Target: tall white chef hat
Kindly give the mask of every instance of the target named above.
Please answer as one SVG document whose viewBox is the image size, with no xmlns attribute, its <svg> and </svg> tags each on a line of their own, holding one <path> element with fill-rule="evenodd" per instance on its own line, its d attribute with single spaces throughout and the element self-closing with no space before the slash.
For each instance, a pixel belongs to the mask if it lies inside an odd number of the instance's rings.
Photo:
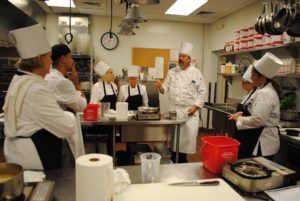
<svg viewBox="0 0 300 201">
<path fill-rule="evenodd" d="M 247 82 L 253 83 L 252 78 L 251 80 L 252 73 L 253 65 L 250 65 L 247 69 L 245 73 L 243 74 L 242 79 L 246 81 Z"/>
<path fill-rule="evenodd" d="M 103 76 L 111 67 L 109 65 L 102 61 L 100 61 L 94 68 L 95 71 L 98 75 Z"/>
<path fill-rule="evenodd" d="M 31 26 L 14 30 L 13 30 L 9 32 L 9 36 L 12 41 L 16 47 L 21 58 L 24 59 L 33 58 L 40 55 L 47 53 L 51 51 L 51 48 L 47 39 L 46 34 L 41 24 L 38 24 Z"/>
<path fill-rule="evenodd" d="M 133 65 L 129 67 L 128 70 L 128 77 L 139 77 L 139 73 L 140 69 L 139 66 Z"/>
<path fill-rule="evenodd" d="M 183 42 L 181 45 L 180 52 L 181 53 L 188 55 L 191 57 L 192 56 L 193 46 L 192 44 L 187 42 Z"/>
<path fill-rule="evenodd" d="M 254 68 L 260 73 L 266 77 L 270 79 L 272 79 L 276 73 L 276 72 L 283 64 L 283 62 L 277 57 L 273 54 L 269 52 L 267 52 L 263 57 L 254 64 Z"/>
</svg>

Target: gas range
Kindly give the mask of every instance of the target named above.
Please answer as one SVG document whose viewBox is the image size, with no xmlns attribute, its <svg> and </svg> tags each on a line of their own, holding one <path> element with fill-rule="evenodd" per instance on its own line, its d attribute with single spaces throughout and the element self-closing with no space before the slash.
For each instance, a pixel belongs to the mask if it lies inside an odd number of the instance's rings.
<svg viewBox="0 0 300 201">
<path fill-rule="evenodd" d="M 254 193 L 276 188 L 288 186 L 297 184 L 297 176 L 296 172 L 292 170 L 282 166 L 262 157 L 255 157 L 251 158 L 238 160 L 234 162 L 228 162 L 224 164 L 222 173 L 222 177 L 234 186 L 243 191 L 250 193 Z"/>
</svg>

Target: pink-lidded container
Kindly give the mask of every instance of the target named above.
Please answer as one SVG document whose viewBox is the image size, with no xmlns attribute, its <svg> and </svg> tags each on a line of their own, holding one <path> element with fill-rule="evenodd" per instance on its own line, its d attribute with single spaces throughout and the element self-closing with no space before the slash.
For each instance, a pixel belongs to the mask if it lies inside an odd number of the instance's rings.
<svg viewBox="0 0 300 201">
<path fill-rule="evenodd" d="M 257 35 L 254 35 L 253 40 L 253 46 L 254 48 L 258 48 L 262 47 L 263 43 L 262 42 L 263 35 L 259 34 L 255 34 Z"/>
</svg>

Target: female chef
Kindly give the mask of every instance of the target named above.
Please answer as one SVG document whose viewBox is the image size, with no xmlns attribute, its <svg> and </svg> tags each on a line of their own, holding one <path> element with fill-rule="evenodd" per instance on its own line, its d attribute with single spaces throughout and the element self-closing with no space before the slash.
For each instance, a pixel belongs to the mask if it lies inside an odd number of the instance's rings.
<svg viewBox="0 0 300 201">
<path fill-rule="evenodd" d="M 131 110 L 138 110 L 139 105 L 140 106 L 148 106 L 148 98 L 146 88 L 144 85 L 138 84 L 139 76 L 139 68 L 136 66 L 131 66 L 128 70 L 128 84 L 121 86 L 119 96 L 117 101 L 124 102 L 124 101 L 128 102 L 128 109 Z"/>
<path fill-rule="evenodd" d="M 61 167 L 62 157 L 62 138 L 70 138 L 77 134 L 76 129 L 76 121 L 75 117 L 72 113 L 62 110 L 58 104 L 53 94 L 49 89 L 46 82 L 43 79 L 49 72 L 52 63 L 51 54 L 51 49 L 42 26 L 39 24 L 32 26 L 10 31 L 9 35 L 16 47 L 21 58 L 17 65 L 19 71 L 13 78 L 10 84 L 5 100 L 3 108 L 5 116 L 4 121 L 5 132 L 4 153 L 6 162 L 19 164 L 25 169 L 57 169 Z"/>
<path fill-rule="evenodd" d="M 100 76 L 100 80 L 96 83 L 92 87 L 90 103 L 105 102 L 110 102 L 110 108 L 112 109 L 116 109 L 116 105 L 118 93 L 117 85 L 113 82 L 115 78 L 112 68 L 104 62 L 100 61 L 95 67 L 94 69 L 96 73 Z"/>
<path fill-rule="evenodd" d="M 281 90 L 279 85 L 273 79 L 274 76 L 277 70 L 282 64 L 281 60 L 271 53 L 267 52 L 264 56 L 253 65 L 252 74 L 251 78 L 253 82 L 253 86 L 258 88 L 253 96 L 251 96 L 248 104 L 249 116 L 246 115 L 241 112 L 229 116 L 229 119 L 235 120 L 238 131 L 239 132 L 235 135 L 241 143 L 240 152 L 239 154 L 240 158 L 245 158 L 255 156 L 264 156 L 270 159 L 278 152 L 280 145 L 279 132 L 278 125 L 280 117 L 280 103 L 279 99 L 281 96 Z"/>
</svg>

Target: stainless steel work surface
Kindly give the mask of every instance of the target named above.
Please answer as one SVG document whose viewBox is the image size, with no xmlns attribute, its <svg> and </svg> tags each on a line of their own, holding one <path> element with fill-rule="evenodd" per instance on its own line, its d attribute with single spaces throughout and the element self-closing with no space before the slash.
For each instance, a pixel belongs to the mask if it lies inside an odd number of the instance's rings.
<svg viewBox="0 0 300 201">
<path fill-rule="evenodd" d="M 163 182 L 174 181 L 175 179 L 183 181 L 191 180 L 206 179 L 219 178 L 221 175 L 216 175 L 211 173 L 204 168 L 200 162 L 196 162 L 194 163 L 168 164 L 161 164 L 160 169 L 160 181 Z M 61 170 L 50 170 L 45 172 L 48 180 L 55 181 L 55 188 L 54 195 L 56 201 L 75 201 L 75 169 L 65 169 Z M 123 168 L 129 173 L 132 184 L 137 184 L 141 183 L 141 165 L 135 166 L 122 166 L 119 168 Z M 257 199 L 245 197 L 244 198 L 249 201 L 255 201 L 261 199 Z"/>
</svg>

